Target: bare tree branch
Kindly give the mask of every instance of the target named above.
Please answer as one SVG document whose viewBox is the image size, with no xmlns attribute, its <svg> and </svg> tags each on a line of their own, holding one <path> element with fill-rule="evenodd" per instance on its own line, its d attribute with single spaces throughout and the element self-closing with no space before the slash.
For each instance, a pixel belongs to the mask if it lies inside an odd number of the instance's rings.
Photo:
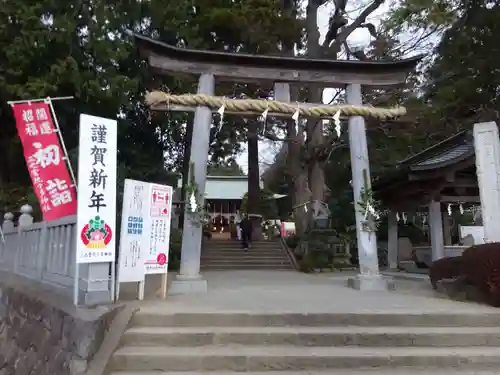
<svg viewBox="0 0 500 375">
<path fill-rule="evenodd" d="M 340 51 L 342 44 L 355 30 L 359 28 L 365 23 L 367 18 L 374 12 L 383 4 L 385 0 L 374 0 L 371 4 L 366 7 L 354 21 L 350 24 L 342 28 L 336 37 L 334 41 L 328 42 L 325 40 L 323 47 L 324 50 L 331 49 L 337 52 Z"/>
</svg>

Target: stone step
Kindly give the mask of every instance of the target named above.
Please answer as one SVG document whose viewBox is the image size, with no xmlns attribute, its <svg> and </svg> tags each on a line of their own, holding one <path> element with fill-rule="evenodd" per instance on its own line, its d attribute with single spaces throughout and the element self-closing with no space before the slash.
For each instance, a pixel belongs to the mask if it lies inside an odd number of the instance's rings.
<svg viewBox="0 0 500 375">
<path fill-rule="evenodd" d="M 392 313 L 381 312 L 359 313 L 278 313 L 271 314 L 228 312 L 171 313 L 158 311 L 157 309 L 144 307 L 134 315 L 133 326 L 153 326 L 214 327 L 274 327 L 295 326 L 318 327 L 340 326 L 389 327 L 399 327 L 403 326 L 416 327 L 500 327 L 500 313 L 417 313 L 400 312 Z"/>
<path fill-rule="evenodd" d="M 241 248 L 228 251 L 213 250 L 207 251 L 202 251 L 202 256 L 232 256 L 236 257 L 257 256 L 264 256 L 275 257 L 279 256 L 283 257 L 288 255 L 283 251 L 265 250 L 250 248 L 246 251 Z"/>
<path fill-rule="evenodd" d="M 200 259 L 244 259 L 288 259 L 288 256 L 285 254 L 265 254 L 250 252 L 250 251 L 246 253 L 242 251 L 240 251 L 241 254 L 236 253 L 232 254 L 222 254 L 218 253 L 210 254 L 202 254 Z"/>
<path fill-rule="evenodd" d="M 233 345 L 229 346 L 220 345 L 218 346 L 205 346 L 193 348 L 160 346 L 150 347 L 140 347 L 128 346 L 118 349 L 112 357 L 111 366 L 112 370 L 147 371 L 249 371 L 347 369 L 367 367 L 392 368 L 400 368 L 406 366 L 414 366 L 443 368 L 470 368 L 474 366 L 497 368 L 500 364 L 500 347 L 464 347 L 456 348 L 428 347 L 392 347 L 380 348 L 338 347 L 244 346 Z"/>
<path fill-rule="evenodd" d="M 174 372 L 154 371 L 120 371 L 113 372 L 109 375 L 205 375 L 209 374 L 220 375 L 242 375 L 242 372 L 233 372 L 219 371 L 215 372 L 203 371 L 197 371 L 193 372 L 189 371 Z M 253 372 L 245 372 L 246 375 L 332 375 L 332 370 L 320 370 L 318 371 L 275 371 Z M 498 375 L 498 370 L 487 370 L 439 369 L 439 375 Z M 347 369 L 335 370 L 335 375 L 388 375 L 387 370 L 376 369 L 372 368 L 365 368 L 361 369 Z M 394 370 L 389 371 L 391 375 L 429 375 L 429 368 L 403 368 Z"/>
<path fill-rule="evenodd" d="M 235 263 L 233 262 L 240 263 L 280 263 L 284 262 L 289 263 L 289 259 L 286 257 L 271 257 L 249 256 L 245 257 L 212 257 L 202 258 L 203 261 L 207 262 L 226 263 L 230 262 Z"/>
<path fill-rule="evenodd" d="M 319 346 L 400 347 L 404 346 L 419 347 L 447 347 L 500 346 L 500 328 L 482 327 L 363 327 L 355 326 L 333 327 L 293 327 L 134 327 L 127 330 L 123 339 L 125 344 L 141 346 L 183 346 L 187 347 L 213 345 L 268 345 Z"/>
<path fill-rule="evenodd" d="M 243 251 L 243 249 L 241 245 L 235 245 L 237 246 L 221 248 L 216 247 L 210 248 L 202 248 L 202 254 L 205 253 L 215 252 L 228 253 L 238 253 Z M 256 247 L 252 245 L 250 248 L 252 251 L 272 254 L 275 253 L 285 253 L 284 249 L 278 248 L 266 248 Z"/>
<path fill-rule="evenodd" d="M 282 271 L 286 271 L 295 270 L 292 265 L 288 264 L 269 264 L 263 263 L 259 264 L 255 263 L 254 264 L 236 263 L 230 263 L 226 264 L 204 264 L 200 267 L 202 271 L 219 271 L 242 270 L 265 270 Z"/>
<path fill-rule="evenodd" d="M 231 247 L 208 247 L 202 248 L 202 253 L 205 252 L 216 252 L 214 251 L 223 252 L 234 253 L 241 252 L 243 249 L 240 243 Z M 271 247 L 268 248 L 264 247 L 258 247 L 251 245 L 250 249 L 253 250 L 261 252 L 272 253 L 284 253 L 284 250 L 281 248 L 275 247 L 277 248 Z"/>
<path fill-rule="evenodd" d="M 221 248 L 226 247 L 231 247 L 240 245 L 242 243 L 239 241 L 231 241 L 227 240 L 229 241 L 206 241 L 202 244 L 203 248 L 212 247 L 217 247 Z M 256 241 L 252 241 L 252 245 L 256 247 L 263 248 L 281 248 L 281 244 L 278 242 Z"/>
</svg>

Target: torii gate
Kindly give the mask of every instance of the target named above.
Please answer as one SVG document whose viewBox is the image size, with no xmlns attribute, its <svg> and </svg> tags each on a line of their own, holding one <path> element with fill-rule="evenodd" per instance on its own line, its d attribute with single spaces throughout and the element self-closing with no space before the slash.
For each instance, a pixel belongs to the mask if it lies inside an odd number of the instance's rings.
<svg viewBox="0 0 500 375">
<path fill-rule="evenodd" d="M 172 110 L 195 111 L 190 173 L 194 182 L 198 203 L 203 202 L 205 187 L 212 113 L 224 105 L 227 113 L 232 113 L 260 115 L 267 107 L 270 114 L 280 113 L 291 116 L 298 110 L 303 117 L 331 117 L 337 111 L 336 107 L 317 104 L 290 104 L 290 84 L 296 83 L 321 85 L 325 87 L 346 87 L 347 105 L 341 108 L 344 115 L 350 115 L 348 125 L 354 198 L 354 202 L 360 202 L 363 190 L 371 187 L 365 123 L 363 116 L 370 116 L 382 119 L 404 114 L 404 109 L 377 109 L 370 107 L 362 107 L 362 86 L 382 87 L 403 83 L 419 61 L 420 57 L 393 62 L 377 62 L 330 60 L 239 54 L 178 48 L 138 34 L 133 34 L 136 44 L 152 70 L 159 75 L 178 74 L 199 76 L 198 94 L 177 96 L 164 93 L 154 93 L 147 99 L 152 110 Z M 200 274 L 202 227 L 194 221 L 190 215 L 185 215 L 182 245 L 180 273 L 169 289 L 173 293 L 183 293 L 207 291 L 207 283 Z M 360 290 L 378 290 L 387 288 L 386 282 L 379 273 L 376 234 L 365 230 L 366 217 L 360 209 L 356 208 L 356 228 L 360 268 L 360 273 L 350 284 Z M 214 97 L 215 78 L 220 81 L 229 81 L 258 83 L 269 82 L 274 84 L 275 101 L 243 100 L 232 100 Z"/>
</svg>

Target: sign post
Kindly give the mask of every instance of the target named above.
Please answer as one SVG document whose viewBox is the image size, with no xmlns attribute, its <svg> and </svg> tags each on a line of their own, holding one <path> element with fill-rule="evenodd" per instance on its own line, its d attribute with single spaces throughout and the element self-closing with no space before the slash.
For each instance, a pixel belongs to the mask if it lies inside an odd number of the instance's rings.
<svg viewBox="0 0 500 375">
<path fill-rule="evenodd" d="M 161 298 L 166 299 L 167 289 L 168 257 L 169 251 L 172 199 L 173 190 L 171 186 L 154 184 L 126 179 L 125 183 L 123 203 L 119 258 L 118 283 L 125 282 L 138 282 L 138 300 L 144 299 L 145 275 L 150 274 L 161 274 Z"/>
<path fill-rule="evenodd" d="M 77 244 L 76 249 L 76 271 L 74 291 L 74 302 L 78 305 L 79 287 L 78 283 L 79 275 L 79 264 L 111 262 L 111 298 L 114 299 L 115 275 L 115 240 L 117 160 L 117 121 L 110 119 L 81 114 L 80 122 L 78 182 Z"/>
</svg>

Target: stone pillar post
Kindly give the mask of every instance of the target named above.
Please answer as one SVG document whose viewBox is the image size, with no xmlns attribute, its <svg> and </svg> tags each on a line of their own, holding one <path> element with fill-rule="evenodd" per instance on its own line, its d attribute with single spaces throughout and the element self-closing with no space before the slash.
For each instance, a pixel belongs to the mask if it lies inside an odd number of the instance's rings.
<svg viewBox="0 0 500 375">
<path fill-rule="evenodd" d="M 355 210 L 357 242 L 360 273 L 355 279 L 348 279 L 348 285 L 356 289 L 365 290 L 382 290 L 387 289 L 387 281 L 381 277 L 379 270 L 376 233 L 370 233 L 363 230 L 362 223 L 364 220 L 364 216 L 359 207 L 358 203 L 361 198 L 361 193 L 365 184 L 363 170 L 367 171 L 366 172 L 368 187 L 371 187 L 368 153 L 365 124 L 364 118 L 360 116 L 353 116 L 349 118 L 349 137 L 351 161 L 353 194 Z M 349 84 L 346 89 L 347 103 L 353 105 L 362 105 L 362 93 L 360 84 Z"/>
<path fill-rule="evenodd" d="M 398 269 L 398 224 L 396 214 L 395 212 L 390 211 L 388 215 L 388 260 L 387 264 L 390 269 Z"/>
<path fill-rule="evenodd" d="M 444 245 L 447 246 L 451 246 L 452 244 L 452 238 L 451 234 L 452 224 L 452 218 L 446 213 L 448 212 L 443 212 L 442 215 L 443 227 Z"/>
<path fill-rule="evenodd" d="M 441 203 L 436 201 L 431 201 L 429 204 L 429 231 L 431 240 L 432 256 L 432 261 L 434 261 L 444 257 L 444 249 L 443 228 L 441 207 Z"/>
<path fill-rule="evenodd" d="M 2 229 L 4 232 L 13 231 L 15 226 L 14 225 L 13 218 L 14 220 L 14 214 L 10 212 L 8 212 L 4 214 L 4 221 L 2 225 Z"/>
<path fill-rule="evenodd" d="M 474 124 L 474 142 L 475 150 L 476 170 L 480 194 L 483 224 L 484 230 L 484 238 L 485 242 L 500 242 L 500 144 L 498 127 L 495 122 L 486 122 Z"/>
<path fill-rule="evenodd" d="M 33 224 L 33 218 L 32 214 L 33 210 L 31 206 L 27 204 L 25 205 L 24 205 L 20 208 L 21 214 L 19 217 L 18 222 L 18 227 L 20 228 L 27 227 Z"/>
<path fill-rule="evenodd" d="M 207 292 L 207 282 L 200 276 L 200 269 L 201 247 L 203 230 L 202 226 L 197 226 L 191 220 L 189 215 L 184 215 L 182 244 L 180 272 L 176 279 L 172 283 L 170 287 L 169 293 L 174 294 L 179 294 L 195 292 Z M 192 138 L 190 162 L 194 165 L 194 179 L 202 196 L 198 197 L 200 204 L 204 204 L 204 199 L 206 180 L 206 171 L 208 159 L 210 136 L 210 130 L 212 122 L 212 109 L 200 106 L 196 108 L 194 119 L 194 129 Z M 215 82 L 213 74 L 205 73 L 199 77 L 198 94 L 213 95 L 215 87 Z"/>
</svg>

